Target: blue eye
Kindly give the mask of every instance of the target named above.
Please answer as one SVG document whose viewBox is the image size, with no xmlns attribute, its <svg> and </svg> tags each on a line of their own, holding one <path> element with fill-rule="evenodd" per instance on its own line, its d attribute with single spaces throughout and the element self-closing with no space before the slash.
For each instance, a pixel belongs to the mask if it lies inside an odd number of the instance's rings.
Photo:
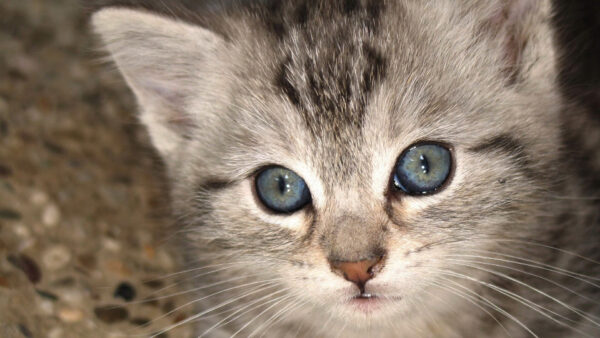
<svg viewBox="0 0 600 338">
<path fill-rule="evenodd" d="M 257 194 L 262 203 L 268 208 L 279 213 L 292 213 L 300 209 L 306 205 L 311 201 L 311 197 L 310 192 L 304 180 L 294 172 L 288 169 L 281 167 L 269 167 L 258 174 L 255 181 Z"/>
<path fill-rule="evenodd" d="M 440 188 L 446 181 L 450 175 L 452 164 L 451 154 L 449 150 L 441 145 L 429 143 L 421 143 L 413 146 L 405 150 L 399 158 L 394 173 L 394 185 L 399 189 L 410 195 L 420 195 L 431 194 Z"/>
</svg>

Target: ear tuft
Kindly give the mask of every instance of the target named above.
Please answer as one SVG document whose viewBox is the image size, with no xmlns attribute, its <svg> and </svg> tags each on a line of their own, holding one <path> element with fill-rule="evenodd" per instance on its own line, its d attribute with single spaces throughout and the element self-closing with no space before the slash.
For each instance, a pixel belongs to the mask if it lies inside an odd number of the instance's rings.
<svg viewBox="0 0 600 338">
<path fill-rule="evenodd" d="M 206 29 L 149 12 L 123 8 L 105 8 L 95 13 L 92 18 L 93 28 L 100 36 L 111 56 L 136 96 L 141 108 L 141 119 L 148 128 L 153 142 L 160 152 L 165 156 L 173 152 L 183 140 L 187 130 L 194 126 L 194 117 L 186 112 L 186 105 L 194 90 L 206 77 L 206 71 L 216 57 L 216 51 L 223 41 L 218 35 Z"/>
</svg>

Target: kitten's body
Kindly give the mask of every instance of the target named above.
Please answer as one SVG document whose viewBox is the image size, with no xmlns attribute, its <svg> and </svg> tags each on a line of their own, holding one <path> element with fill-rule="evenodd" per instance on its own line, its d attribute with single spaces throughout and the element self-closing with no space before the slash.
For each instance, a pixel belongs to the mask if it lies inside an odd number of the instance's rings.
<svg viewBox="0 0 600 338">
<path fill-rule="evenodd" d="M 186 17 L 210 29 L 148 13 L 124 9 L 104 9 L 93 20 L 141 103 L 142 117 L 166 163 L 173 184 L 172 198 L 190 267 L 212 266 L 190 280 L 193 287 L 205 287 L 196 295 L 198 316 L 188 320 L 210 336 L 264 334 L 271 337 L 300 336 L 388 337 L 409 336 L 532 336 L 594 336 L 600 332 L 600 307 L 595 299 L 600 271 L 597 189 L 585 186 L 598 180 L 598 124 L 559 96 L 557 57 L 552 35 L 549 3 L 523 0 L 499 2 L 458 1 L 293 1 L 227 5 Z M 423 139 L 448 144 L 454 157 L 453 173 L 447 187 L 429 196 L 405 196 L 390 188 L 390 176 L 400 152 Z M 291 215 L 272 214 L 255 198 L 254 175 L 261 168 L 273 164 L 290 168 L 304 178 L 312 193 L 312 204 Z M 379 295 L 377 302 L 352 302 L 358 288 L 331 269 L 329 261 L 359 261 L 374 254 L 386 256 L 384 266 L 366 285 L 366 292 Z M 228 308 L 234 310 L 206 319 L 202 318 Z"/>
</svg>

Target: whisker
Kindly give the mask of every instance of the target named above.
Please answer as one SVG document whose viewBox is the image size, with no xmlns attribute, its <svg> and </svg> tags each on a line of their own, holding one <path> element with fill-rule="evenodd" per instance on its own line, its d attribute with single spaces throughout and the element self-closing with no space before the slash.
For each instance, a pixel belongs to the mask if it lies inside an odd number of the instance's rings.
<svg viewBox="0 0 600 338">
<path fill-rule="evenodd" d="M 336 338 L 339 338 L 345 330 L 347 326 L 347 321 L 345 321 L 342 327 L 339 331 L 337 335 L 336 334 Z"/>
<path fill-rule="evenodd" d="M 200 301 L 213 296 L 219 294 L 244 287 L 248 286 L 249 284 L 253 284 L 264 283 L 259 286 L 259 288 L 245 294 L 229 300 L 189 317 L 184 320 L 174 324 L 156 333 L 153 337 L 157 336 L 179 326 L 186 324 L 199 318 L 203 316 L 208 313 L 246 297 L 259 292 L 263 291 L 272 287 L 276 287 L 275 281 L 282 279 L 280 278 L 269 281 L 254 282 L 238 286 L 233 287 L 223 290 L 214 293 L 189 302 L 155 319 L 159 319 L 164 317 L 172 313 L 178 309 L 182 308 L 189 305 Z"/>
<path fill-rule="evenodd" d="M 262 337 L 266 334 L 268 329 L 277 323 L 285 318 L 285 314 L 298 308 L 307 303 L 307 301 L 298 300 L 290 303 L 283 307 L 252 332 L 248 337 L 252 337 L 259 332 L 262 328 L 262 326 L 267 325 L 263 330 L 264 330 L 260 337 Z"/>
<path fill-rule="evenodd" d="M 589 336 L 585 333 L 568 324 L 565 323 L 553 317 L 546 313 L 546 311 L 558 317 L 564 318 L 568 321 L 573 321 L 565 317 L 541 306 L 525 298 L 505 289 L 493 284 L 486 282 L 480 280 L 467 275 L 461 274 L 450 270 L 446 270 L 438 269 L 438 273 L 446 274 L 450 276 L 466 279 L 485 286 L 518 302 L 542 315 L 547 318 L 560 325 L 567 327 L 584 335 Z"/>
<path fill-rule="evenodd" d="M 171 273 L 158 277 L 145 280 L 144 282 L 158 281 L 171 278 L 176 277 L 183 274 L 199 271 L 221 266 L 237 264 L 239 262 L 228 262 L 230 263 L 225 263 L 213 264 L 206 266 L 201 266 L 175 272 Z"/>
<path fill-rule="evenodd" d="M 294 296 L 292 295 L 286 295 L 282 300 L 280 296 L 280 300 L 271 305 L 262 311 L 258 314 L 252 319 L 245 324 L 243 326 L 230 336 L 230 338 L 232 338 L 236 336 L 253 322 L 269 310 L 278 304 Z"/>
<path fill-rule="evenodd" d="M 323 331 L 327 332 L 327 327 L 332 320 L 334 316 L 334 313 L 330 313 L 330 315 L 326 321 L 321 325 Z M 321 331 L 322 330 L 318 331 L 321 332 Z"/>
<path fill-rule="evenodd" d="M 580 277 L 584 279 L 577 279 L 581 281 L 600 288 L 600 285 L 589 281 L 589 280 L 593 280 L 600 281 L 600 278 L 595 277 L 586 275 L 568 270 L 537 261 L 529 259 L 507 254 L 491 251 L 484 250 L 470 249 L 470 251 L 489 254 L 493 254 L 498 256 L 510 258 L 524 262 L 531 263 L 531 266 L 525 263 L 514 261 L 507 260 L 503 260 L 499 258 L 491 257 L 484 257 L 487 259 L 517 263 L 526 266 L 534 267 L 542 269 L 542 268 L 559 273 L 559 272 L 565 275 L 572 276 L 573 278 Z"/>
<path fill-rule="evenodd" d="M 441 277 L 442 280 L 448 283 L 452 283 L 457 287 L 463 289 L 464 291 L 457 290 L 446 285 L 439 285 L 450 289 L 470 297 L 473 301 L 478 300 L 481 302 L 485 303 L 493 309 L 504 315 L 512 320 L 531 334 L 535 337 L 538 336 L 530 330 L 525 324 L 490 300 L 480 295 L 466 287 L 456 282 L 449 278 Z M 497 318 L 490 314 L 494 319 L 504 330 L 509 336 L 512 336 L 504 326 L 499 322 Z"/>
<path fill-rule="evenodd" d="M 435 327 L 435 331 L 439 332 L 443 332 L 443 328 L 440 324 L 441 321 L 439 317 L 436 317 L 430 313 L 429 309 L 424 305 L 423 296 L 418 298 L 413 301 L 409 302 L 414 306 L 419 308 L 421 314 L 425 314 L 429 319 L 429 322 Z M 423 330 L 425 329 L 418 327 L 411 326 L 411 328 L 419 333 L 420 336 L 425 336 L 427 335 Z M 426 290 L 422 290 L 427 294 L 432 296 L 436 296 L 433 294 Z M 393 323 L 392 322 L 392 326 L 398 330 L 398 326 Z M 437 297 L 440 301 L 445 302 L 440 296 Z M 424 284 L 428 285 L 432 285 L 430 282 Z M 399 313 L 396 310 L 395 313 Z"/>
<path fill-rule="evenodd" d="M 304 323 L 300 323 L 300 326 L 299 324 L 292 338 L 296 338 L 300 332 L 301 328 L 304 326 Z"/>
<path fill-rule="evenodd" d="M 179 280 L 176 282 L 163 287 L 152 292 L 150 295 L 154 295 L 176 286 L 180 285 L 189 280 L 196 279 L 201 277 L 230 269 L 239 264 L 242 268 L 245 267 L 246 262 L 231 262 L 233 263 L 217 264 L 214 265 L 220 265 L 222 266 L 227 265 L 226 267 L 222 267 L 217 269 L 189 276 Z M 152 299 L 145 299 L 144 301 L 156 300 L 151 298 Z M 193 269 L 189 269 L 185 273 L 195 270 Z M 182 272 L 177 274 L 182 274 Z M 157 278 L 153 280 L 158 280 Z M 199 269 L 202 270 L 204 269 Z"/>
<path fill-rule="evenodd" d="M 479 295 L 476 297 L 446 285 L 441 284 L 436 282 L 431 282 L 431 284 L 456 295 L 468 301 L 488 315 L 506 332 L 508 336 L 512 336 L 506 328 L 493 314 L 483 307 L 480 303 L 484 302 L 489 306 L 496 310 L 506 315 L 507 313 L 499 307 L 492 302 Z M 512 319 L 516 322 L 523 327 L 527 329 L 525 325 L 513 317 Z M 445 301 L 440 297 L 436 297 L 442 301 Z M 436 296 L 434 295 L 428 292 L 431 296 Z"/>
<path fill-rule="evenodd" d="M 274 300 L 272 300 L 261 303 L 265 299 L 271 298 L 275 295 L 289 290 L 289 287 L 264 296 L 254 300 L 246 304 L 238 310 L 229 315 L 225 317 L 215 324 L 203 332 L 198 338 L 203 337 L 217 327 L 226 325 L 237 319 L 247 313 L 251 311 Z M 285 296 L 276 297 L 275 300 L 288 296 L 287 295 L 283 295 Z M 256 303 L 260 303 L 256 306 L 252 306 L 256 304 Z"/>
<path fill-rule="evenodd" d="M 491 270 L 475 265 L 462 263 L 458 262 L 457 265 L 461 265 L 466 266 L 483 271 L 493 274 L 497 276 L 505 278 L 525 287 L 526 287 L 533 291 L 550 299 L 566 308 L 579 315 L 583 318 L 600 327 L 600 323 L 591 318 L 584 312 L 556 298 L 541 290 L 510 276 L 503 273 Z M 571 320 L 559 315 L 561 317 L 567 320 L 572 321 Z"/>
<path fill-rule="evenodd" d="M 201 286 L 182 291 L 179 291 L 168 295 L 158 296 L 151 298 L 147 298 L 142 300 L 129 302 L 129 305 L 141 304 L 146 303 L 150 301 L 160 300 L 174 297 L 195 292 L 197 291 L 206 289 L 235 281 L 241 280 L 250 277 L 254 277 L 264 275 L 264 273 L 256 273 L 258 274 L 253 274 L 242 276 L 232 278 Z"/>
<path fill-rule="evenodd" d="M 485 239 L 477 239 L 480 240 L 497 241 L 510 242 L 522 244 L 532 245 L 554 250 L 576 257 L 580 258 L 592 263 L 600 264 L 600 262 L 594 259 L 578 254 L 578 253 L 567 250 L 549 245 L 537 242 L 519 239 L 503 238 L 487 238 Z"/>
<path fill-rule="evenodd" d="M 600 304 L 600 302 L 590 298 L 567 287 L 548 278 L 542 276 L 509 266 L 509 265 L 498 264 L 473 260 L 461 259 L 454 259 L 450 258 L 449 260 L 453 260 L 462 262 L 482 264 L 493 266 L 500 267 L 521 273 L 527 275 L 539 278 L 573 294 L 597 304 Z M 577 279 L 583 282 L 589 282 L 569 275 L 554 271 L 550 269 L 540 268 L 541 269 L 551 271 Z M 505 262 L 518 264 L 519 262 L 507 260 L 500 260 Z M 472 256 L 470 255 L 448 255 L 448 257 L 461 256 Z M 480 256 L 475 258 L 490 259 L 494 258 Z M 596 284 L 590 283 L 594 286 Z M 596 319 L 600 319 L 600 318 L 596 317 Z"/>
</svg>

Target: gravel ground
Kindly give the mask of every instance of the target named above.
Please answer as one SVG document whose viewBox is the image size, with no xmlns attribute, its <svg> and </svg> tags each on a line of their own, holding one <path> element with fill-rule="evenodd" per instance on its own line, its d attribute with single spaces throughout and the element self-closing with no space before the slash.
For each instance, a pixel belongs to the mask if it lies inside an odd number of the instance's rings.
<svg viewBox="0 0 600 338">
<path fill-rule="evenodd" d="M 149 145 L 146 132 L 136 123 L 132 96 L 117 73 L 99 61 L 98 43 L 90 33 L 87 15 L 76 0 L 0 0 L 0 337 L 108 337 L 142 333 L 146 336 L 185 318 L 187 313 L 185 308 L 166 314 L 184 302 L 175 297 L 155 299 L 156 294 L 166 295 L 176 292 L 176 288 L 164 289 L 173 282 L 162 277 L 176 270 L 177 263 L 164 244 L 167 223 L 161 163 Z M 172 337 L 189 336 L 184 328 L 167 333 Z"/>
</svg>

